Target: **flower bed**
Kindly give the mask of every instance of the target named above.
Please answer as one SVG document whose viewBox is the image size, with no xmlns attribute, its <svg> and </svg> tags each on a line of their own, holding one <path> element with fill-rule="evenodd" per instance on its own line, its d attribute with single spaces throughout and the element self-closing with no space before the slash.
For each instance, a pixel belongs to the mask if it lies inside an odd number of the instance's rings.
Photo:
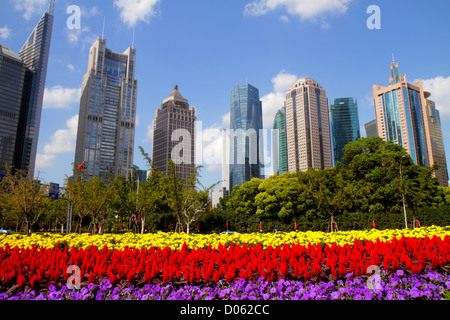
<svg viewBox="0 0 450 320">
<path fill-rule="evenodd" d="M 245 299 L 256 298 L 279 299 L 317 298 L 332 299 L 352 299 L 361 297 L 347 291 L 359 284 L 363 297 L 379 298 L 375 290 L 367 287 L 366 282 L 373 270 L 384 275 L 382 294 L 386 299 L 406 297 L 402 290 L 410 290 L 420 282 L 419 293 L 414 291 L 407 298 L 421 298 L 425 293 L 435 299 L 448 296 L 447 275 L 450 271 L 450 238 L 447 228 L 429 227 L 412 230 L 397 230 L 330 233 L 294 233 L 272 234 L 222 235 L 149 234 L 143 235 L 55 235 L 45 234 L 26 237 L 18 235 L 0 236 L 0 299 L 14 298 L 29 299 L 75 298 L 98 299 L 116 297 L 123 299 L 144 297 L 158 299 L 166 297 L 213 299 Z M 82 288 L 75 293 L 67 289 L 68 279 L 75 277 L 67 268 L 74 265 L 79 271 L 79 279 L 75 282 Z M 255 286 L 269 288 L 255 296 L 247 294 L 239 285 L 249 289 Z M 390 283 L 399 277 L 402 271 L 405 275 L 396 292 L 389 291 L 394 287 Z M 162 297 L 147 291 L 163 287 L 169 289 Z M 97 293 L 109 283 L 111 290 L 99 297 Z M 439 280 L 431 290 L 429 279 L 434 277 Z M 180 243 L 182 239 L 192 241 Z"/>
<path fill-rule="evenodd" d="M 431 226 L 413 229 L 392 229 L 380 230 L 374 229 L 362 231 L 342 231 L 330 233 L 322 232 L 292 232 L 232 234 L 205 234 L 166 233 L 162 232 L 143 234 L 128 233 L 124 234 L 103 234 L 99 235 L 81 234 L 70 234 L 66 235 L 45 233 L 41 234 L 33 234 L 29 236 L 14 234 L 8 235 L 4 234 L 0 235 L 0 248 L 8 244 L 12 248 L 16 246 L 27 248 L 34 246 L 38 248 L 48 248 L 53 249 L 56 244 L 69 247 L 82 248 L 86 249 L 93 245 L 99 248 L 106 246 L 110 249 L 122 250 L 126 247 L 133 248 L 169 247 L 173 250 L 182 248 L 185 242 L 190 249 L 211 247 L 216 249 L 220 244 L 228 246 L 231 242 L 237 245 L 260 245 L 264 248 L 280 246 L 293 243 L 303 245 L 322 243 L 322 245 L 335 243 L 339 245 L 352 244 L 355 238 L 360 241 L 371 240 L 389 241 L 394 238 L 409 237 L 420 238 L 437 236 L 443 238 L 450 233 L 450 226 L 446 227 Z"/>
<path fill-rule="evenodd" d="M 54 249 L 20 248 L 0 247 L 0 292 L 30 288 L 39 289 L 46 288 L 51 284 L 61 288 L 68 279 L 67 267 L 73 265 L 80 267 L 80 282 L 85 286 L 90 283 L 101 283 L 105 279 L 122 286 L 151 284 L 211 284 L 220 280 L 230 283 L 240 279 L 253 281 L 263 277 L 270 281 L 279 279 L 321 281 L 336 281 L 351 271 L 357 276 L 366 275 L 369 266 L 377 266 L 389 272 L 401 269 L 416 275 L 427 268 L 440 271 L 449 271 L 450 247 L 450 237 L 426 237 L 422 238 L 402 238 L 384 242 L 367 240 L 362 243 L 355 239 L 353 245 L 296 245 L 264 248 L 260 245 L 252 246 L 231 244 L 227 247 L 220 245 L 216 250 L 210 246 L 204 249 L 188 249 L 185 244 L 180 251 L 168 248 L 132 249 L 117 250 L 92 246 L 88 249 L 60 249 L 57 245 Z"/>
<path fill-rule="evenodd" d="M 399 272 L 389 275 L 383 272 L 379 282 L 379 287 L 375 290 L 369 288 L 366 280 L 359 277 L 354 277 L 350 274 L 343 280 L 314 283 L 310 281 L 305 282 L 281 279 L 277 281 L 268 282 L 262 278 L 257 281 L 246 281 L 242 279 L 227 285 L 220 282 L 210 286 L 186 285 L 178 286 L 171 284 L 164 285 L 148 284 L 141 288 L 133 286 L 122 288 L 118 286 L 113 286 L 109 280 L 105 279 L 102 284 L 98 285 L 92 283 L 80 290 L 71 290 L 64 286 L 58 290 L 54 285 L 50 285 L 48 289 L 37 292 L 33 290 L 26 292 L 21 291 L 9 297 L 6 293 L 0 293 L 0 300 L 276 300 L 415 300 L 419 299 L 426 300 L 435 300 L 448 299 L 450 294 L 450 286 L 449 275 L 439 273 L 430 270 L 424 275 L 409 275 Z"/>
</svg>

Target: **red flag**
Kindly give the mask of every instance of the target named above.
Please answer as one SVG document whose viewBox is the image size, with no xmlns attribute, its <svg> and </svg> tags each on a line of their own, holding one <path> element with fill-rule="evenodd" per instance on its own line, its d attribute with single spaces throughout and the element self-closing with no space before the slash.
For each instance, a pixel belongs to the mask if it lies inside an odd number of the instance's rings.
<svg viewBox="0 0 450 320">
<path fill-rule="evenodd" d="M 78 166 L 78 170 L 80 170 L 84 168 L 84 163 L 83 163 Z"/>
<path fill-rule="evenodd" d="M 373 228 L 376 228 L 375 221 L 373 219 Z"/>
</svg>

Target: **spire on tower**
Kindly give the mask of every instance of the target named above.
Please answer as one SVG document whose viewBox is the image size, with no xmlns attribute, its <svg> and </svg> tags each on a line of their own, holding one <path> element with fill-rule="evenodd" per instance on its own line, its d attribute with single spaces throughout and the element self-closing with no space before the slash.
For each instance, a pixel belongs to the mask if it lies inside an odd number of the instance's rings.
<svg viewBox="0 0 450 320">
<path fill-rule="evenodd" d="M 49 5 L 48 12 L 50 15 L 54 15 L 54 12 L 55 0 L 49 0 Z"/>
</svg>

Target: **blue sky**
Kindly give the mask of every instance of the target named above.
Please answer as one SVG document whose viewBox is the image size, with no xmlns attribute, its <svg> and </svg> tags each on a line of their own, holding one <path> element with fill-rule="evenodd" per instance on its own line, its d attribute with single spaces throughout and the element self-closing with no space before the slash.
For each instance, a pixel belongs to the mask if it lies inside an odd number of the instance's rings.
<svg viewBox="0 0 450 320">
<path fill-rule="evenodd" d="M 275 112 L 282 106 L 284 93 L 297 78 L 311 77 L 325 88 L 330 104 L 334 98 L 351 96 L 358 100 L 361 134 L 365 136 L 363 125 L 375 118 L 372 94 L 372 84 L 387 85 L 393 53 L 402 74 L 406 74 L 408 81 L 423 80 L 425 89 L 431 92 L 441 114 L 447 158 L 450 153 L 450 59 L 449 22 L 450 2 L 444 0 L 422 1 L 382 0 L 378 1 L 348 0 L 188 0 L 57 0 L 38 148 L 36 171 L 42 181 L 64 183 L 65 176 L 70 175 L 74 156 L 80 88 L 87 66 L 89 47 L 102 32 L 104 17 L 106 22 L 104 32 L 107 48 L 121 53 L 131 46 L 135 27 L 135 46 L 137 51 L 136 76 L 138 83 L 137 116 L 134 163 L 143 169 L 147 167 L 138 149 L 140 145 L 151 155 L 151 127 L 156 110 L 177 83 L 181 93 L 196 110 L 202 135 L 203 183 L 209 185 L 221 179 L 221 152 L 220 128 L 228 128 L 231 91 L 235 85 L 249 83 L 258 88 L 263 105 L 264 124 L 267 129 L 271 126 Z M 48 8 L 48 0 L 3 0 L 0 15 L 0 43 L 18 52 L 42 14 Z M 68 29 L 67 20 L 72 16 L 66 10 L 71 4 L 81 7 L 81 29 Z M 365 23 L 371 15 L 366 9 L 372 4 L 380 7 L 381 29 L 369 29 Z"/>
</svg>

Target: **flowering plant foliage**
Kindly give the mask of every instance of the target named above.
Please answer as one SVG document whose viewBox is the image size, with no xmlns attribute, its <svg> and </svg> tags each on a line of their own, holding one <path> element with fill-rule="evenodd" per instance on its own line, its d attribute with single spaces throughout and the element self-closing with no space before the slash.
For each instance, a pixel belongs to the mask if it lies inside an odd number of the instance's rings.
<svg viewBox="0 0 450 320">
<path fill-rule="evenodd" d="M 420 238 L 415 238 L 402 236 L 400 239 L 394 238 L 390 241 L 368 240 L 361 242 L 355 239 L 353 244 L 338 245 L 334 243 L 330 245 L 305 245 L 295 244 L 264 248 L 260 245 L 235 245 L 212 247 L 189 249 L 186 242 L 179 251 L 166 247 L 152 247 L 147 249 L 131 248 L 126 247 L 122 250 L 110 249 L 105 245 L 101 250 L 92 244 L 88 249 L 66 247 L 62 250 L 57 245 L 52 249 L 32 247 L 24 248 L 5 246 L 0 248 L 0 292 L 11 294 L 20 290 L 40 290 L 51 285 L 62 288 L 68 278 L 67 267 L 73 265 L 80 267 L 80 286 L 85 287 L 92 283 L 99 284 L 108 279 L 112 284 L 124 287 L 131 285 L 140 287 L 146 284 L 211 285 L 220 281 L 229 284 L 239 280 L 256 281 L 262 277 L 268 281 L 287 280 L 319 282 L 324 281 L 336 281 L 344 278 L 350 271 L 356 276 L 368 277 L 367 271 L 370 266 L 378 266 L 389 274 L 403 269 L 407 274 L 418 274 L 427 269 L 445 272 L 450 271 L 450 236 L 442 238 L 437 236 Z"/>
</svg>

